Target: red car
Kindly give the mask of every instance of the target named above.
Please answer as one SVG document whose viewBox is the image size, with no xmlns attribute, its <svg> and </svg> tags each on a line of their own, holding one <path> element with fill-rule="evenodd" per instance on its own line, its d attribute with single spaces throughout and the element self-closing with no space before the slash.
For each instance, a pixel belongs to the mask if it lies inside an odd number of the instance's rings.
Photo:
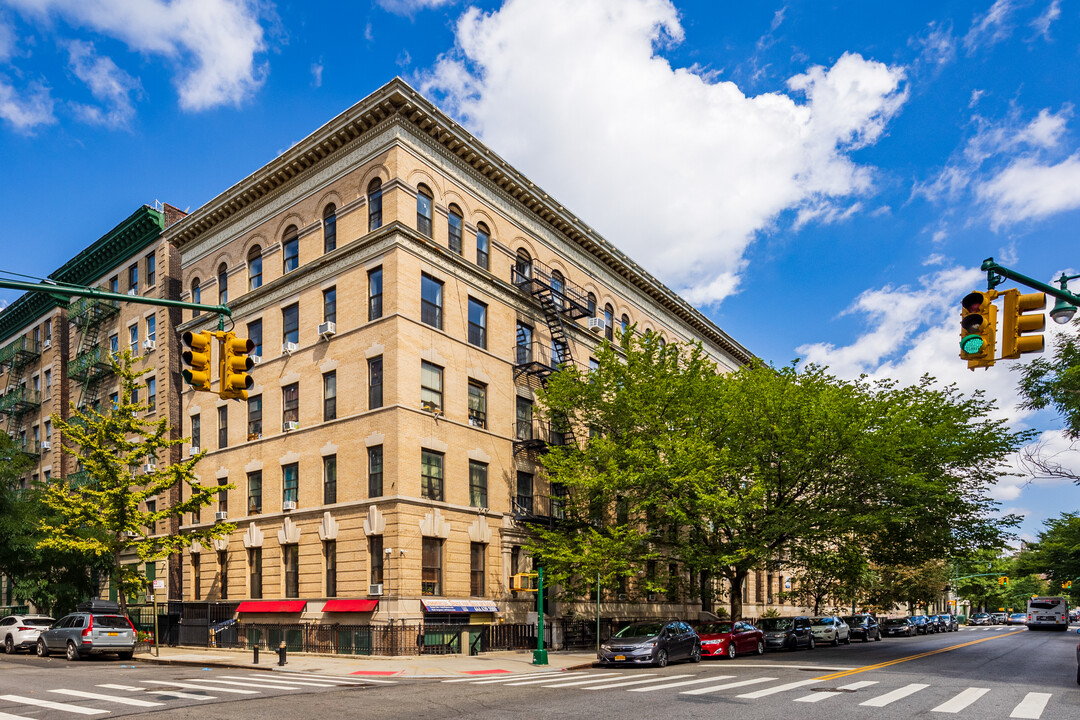
<svg viewBox="0 0 1080 720">
<path fill-rule="evenodd" d="M 716 656 L 725 656 L 729 658 L 734 658 L 740 653 L 750 653 L 762 655 L 765 649 L 763 632 L 747 622 L 741 621 L 718 621 L 703 624 L 697 628 L 701 641 L 701 653 L 703 657 Z"/>
</svg>

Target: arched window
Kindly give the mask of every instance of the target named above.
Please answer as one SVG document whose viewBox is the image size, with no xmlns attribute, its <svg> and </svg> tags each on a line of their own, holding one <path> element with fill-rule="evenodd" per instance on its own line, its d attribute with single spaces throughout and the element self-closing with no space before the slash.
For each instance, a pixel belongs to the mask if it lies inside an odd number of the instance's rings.
<svg viewBox="0 0 1080 720">
<path fill-rule="evenodd" d="M 597 300 L 594 294 L 590 292 L 587 296 L 588 317 L 592 318 L 596 317 L 597 305 Z"/>
<path fill-rule="evenodd" d="M 629 327 L 630 321 L 628 315 L 622 314 L 620 321 L 620 329 L 621 333 L 625 334 Z"/>
<path fill-rule="evenodd" d="M 191 283 L 191 302 L 197 304 L 201 304 L 201 284 L 199 278 L 194 278 Z M 193 317 L 198 317 L 202 312 L 194 308 L 193 313 Z"/>
<path fill-rule="evenodd" d="M 219 266 L 217 272 L 217 279 L 219 295 L 219 304 L 224 305 L 228 303 L 228 269 L 226 263 L 222 262 Z"/>
<path fill-rule="evenodd" d="M 448 248 L 459 255 L 463 254 L 462 232 L 463 220 L 460 209 L 455 205 L 451 204 L 448 209 Z"/>
<path fill-rule="evenodd" d="M 433 197 L 431 191 L 424 185 L 419 185 L 417 191 L 417 230 L 428 238 L 432 238 L 432 213 Z"/>
<path fill-rule="evenodd" d="M 323 215 L 324 239 L 324 254 L 333 251 L 336 247 L 336 206 L 331 203 L 324 208 Z"/>
<path fill-rule="evenodd" d="M 614 309 L 610 304 L 606 304 L 604 308 L 605 330 L 605 336 L 608 341 L 613 341 L 614 337 Z"/>
<path fill-rule="evenodd" d="M 490 258 L 490 234 L 487 226 L 483 223 L 477 223 L 476 250 L 476 264 L 486 270 L 489 270 Z"/>
<path fill-rule="evenodd" d="M 290 225 L 284 232 L 282 243 L 283 249 L 283 273 L 288 273 L 298 268 L 299 261 L 298 252 L 298 231 L 296 225 Z"/>
<path fill-rule="evenodd" d="M 369 182 L 368 190 L 369 224 L 369 231 L 372 231 L 382 226 L 382 194 L 381 181 L 378 177 Z"/>
<path fill-rule="evenodd" d="M 523 284 L 531 278 L 532 266 L 532 261 L 528 252 L 522 248 L 517 251 L 514 272 L 514 276 L 513 280 L 515 284 Z"/>
<path fill-rule="evenodd" d="M 262 262 L 263 264 L 261 249 L 258 245 L 249 250 L 247 261 L 248 261 L 249 289 L 254 290 L 258 288 L 262 285 Z"/>
<path fill-rule="evenodd" d="M 666 345 L 666 339 L 661 335 L 659 339 L 659 346 L 662 350 Z"/>
</svg>

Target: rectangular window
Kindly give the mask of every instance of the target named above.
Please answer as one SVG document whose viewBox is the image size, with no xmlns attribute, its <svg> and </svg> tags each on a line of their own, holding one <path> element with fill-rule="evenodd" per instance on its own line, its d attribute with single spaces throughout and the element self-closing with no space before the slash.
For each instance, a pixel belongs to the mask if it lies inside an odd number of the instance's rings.
<svg viewBox="0 0 1080 720">
<path fill-rule="evenodd" d="M 262 273 L 263 259 L 258 248 L 254 248 L 249 255 L 248 269 L 249 273 L 249 286 L 250 290 L 254 290 L 262 286 Z"/>
<path fill-rule="evenodd" d="M 200 561 L 201 555 L 198 553 L 191 553 L 192 571 L 192 587 L 193 599 L 199 600 L 201 596 L 201 572 Z"/>
<path fill-rule="evenodd" d="M 422 360 L 421 367 L 421 406 L 425 411 L 434 412 L 443 409 L 443 368 Z"/>
<path fill-rule="evenodd" d="M 488 232 L 482 228 L 477 231 L 476 242 L 476 262 L 478 266 L 486 270 L 489 269 L 489 260 L 490 254 L 489 246 L 490 244 Z"/>
<path fill-rule="evenodd" d="M 336 541 L 329 540 L 324 543 L 326 570 L 325 582 L 326 586 L 326 597 L 332 598 L 337 596 L 336 587 L 336 575 L 337 571 L 336 552 Z"/>
<path fill-rule="evenodd" d="M 299 598 L 299 592 L 298 545 L 294 544 L 282 545 L 285 586 L 285 598 Z"/>
<path fill-rule="evenodd" d="M 217 552 L 219 583 L 219 596 L 221 600 L 228 600 L 228 564 L 227 562 L 228 552 L 224 550 Z"/>
<path fill-rule="evenodd" d="M 119 351 L 118 338 L 118 334 L 112 334 L 109 338 L 110 353 L 115 357 Z"/>
<path fill-rule="evenodd" d="M 421 302 L 421 322 L 442 330 L 442 299 L 443 283 L 427 275 L 422 275 Z"/>
<path fill-rule="evenodd" d="M 299 246 L 298 239 L 294 233 L 292 237 L 285 239 L 282 244 L 283 250 L 283 274 L 286 274 L 297 269 L 299 264 Z"/>
<path fill-rule="evenodd" d="M 283 480 L 283 488 L 282 497 L 284 502 L 289 502 L 298 503 L 298 463 L 294 463 L 282 466 Z"/>
<path fill-rule="evenodd" d="M 192 448 L 201 448 L 201 416 L 197 414 L 191 416 L 191 444 Z"/>
<path fill-rule="evenodd" d="M 299 340 L 299 309 L 298 302 L 282 309 L 283 333 L 283 343 L 287 342 L 297 344 Z"/>
<path fill-rule="evenodd" d="M 139 403 L 139 387 L 136 386 L 132 391 L 131 402 L 135 404 Z"/>
<path fill-rule="evenodd" d="M 248 441 L 260 439 L 262 435 L 262 394 L 248 397 L 248 414 L 247 437 Z"/>
<path fill-rule="evenodd" d="M 368 409 L 374 409 L 381 408 L 383 404 L 383 369 L 382 356 L 368 359 L 369 394 L 368 403 Z"/>
<path fill-rule="evenodd" d="M 471 592 L 471 596 L 476 597 L 485 597 L 485 574 L 486 570 L 485 557 L 486 545 L 482 543 L 471 543 L 470 564 Z"/>
<path fill-rule="evenodd" d="M 128 269 L 128 286 L 129 292 L 133 290 L 133 294 L 137 294 L 139 289 L 138 284 L 138 264 L 133 264 Z"/>
<path fill-rule="evenodd" d="M 44 439 L 47 441 L 51 441 L 52 431 L 52 427 L 51 420 L 46 420 L 44 424 Z"/>
<path fill-rule="evenodd" d="M 152 342 L 156 341 L 156 315 L 150 315 L 145 318 L 146 330 L 146 339 Z"/>
<path fill-rule="evenodd" d="M 474 507 L 484 508 L 488 508 L 487 493 L 487 476 L 488 466 L 484 463 L 469 460 L 469 479 L 470 505 Z"/>
<path fill-rule="evenodd" d="M 228 406 L 222 406 L 217 409 L 218 421 L 218 445 L 219 449 L 228 447 Z"/>
<path fill-rule="evenodd" d="M 336 370 L 323 374 L 324 410 L 324 421 L 328 421 L 336 419 Z"/>
<path fill-rule="evenodd" d="M 250 355 L 262 356 L 263 350 L 262 323 L 260 319 L 247 324 L 247 335 L 254 347 Z"/>
<path fill-rule="evenodd" d="M 228 483 L 228 478 L 218 478 L 217 483 L 220 489 L 217 494 L 218 504 L 218 511 L 226 513 L 228 512 L 228 490 L 223 489 Z"/>
<path fill-rule="evenodd" d="M 156 408 L 156 379 L 152 377 L 146 381 L 147 393 L 147 403 L 149 408 L 149 412 L 155 412 Z"/>
<path fill-rule="evenodd" d="M 369 307 L 369 321 L 381 318 L 383 313 L 382 301 L 383 295 L 383 285 L 382 268 L 376 268 L 368 272 Z"/>
<path fill-rule="evenodd" d="M 283 397 L 283 423 L 290 422 L 298 423 L 299 419 L 299 414 L 298 383 L 293 383 L 282 387 Z"/>
<path fill-rule="evenodd" d="M 515 503 L 515 511 L 528 515 L 533 515 L 533 475 L 530 473 L 519 471 L 517 473 L 517 495 Z"/>
<path fill-rule="evenodd" d="M 371 498 L 383 496 L 383 447 L 379 445 L 368 448 L 368 471 L 369 489 L 368 494 Z"/>
<path fill-rule="evenodd" d="M 478 347 L 486 348 L 486 319 L 487 305 L 470 297 L 468 300 L 468 342 Z"/>
<path fill-rule="evenodd" d="M 462 234 L 462 217 L 454 212 L 448 213 L 448 248 L 453 252 L 461 255 L 463 251 Z"/>
<path fill-rule="evenodd" d="M 247 476 L 248 486 L 248 515 L 254 515 L 262 512 L 262 480 L 261 471 L 249 472 Z"/>
<path fill-rule="evenodd" d="M 443 454 L 427 450 L 422 450 L 422 464 L 421 497 L 437 501 L 443 501 L 443 464 L 444 458 Z"/>
<path fill-rule="evenodd" d="M 45 398 L 50 400 L 51 396 L 52 380 L 52 375 L 51 370 L 47 370 L 44 372 L 45 392 Z"/>
<path fill-rule="evenodd" d="M 371 570 L 370 579 L 370 584 L 382 584 L 384 580 L 384 576 L 383 569 L 384 565 L 383 554 L 383 539 L 382 535 L 371 535 L 369 538 L 369 562 Z"/>
<path fill-rule="evenodd" d="M 527 398 L 517 396 L 516 403 L 515 432 L 517 440 L 531 440 L 533 436 L 532 419 L 532 402 Z"/>
<path fill-rule="evenodd" d="M 442 541 L 438 538 L 423 537 L 422 542 L 422 596 L 437 596 L 442 594 Z"/>
<path fill-rule="evenodd" d="M 323 291 L 324 317 L 324 322 L 332 322 L 336 323 L 336 287 L 332 287 Z"/>
<path fill-rule="evenodd" d="M 146 283 L 148 287 L 156 285 L 156 255 L 152 253 L 145 256 L 145 261 Z"/>
<path fill-rule="evenodd" d="M 131 325 L 129 328 L 129 343 L 130 351 L 133 356 L 140 356 L 139 345 L 139 332 L 138 325 Z"/>
<path fill-rule="evenodd" d="M 118 276 L 113 276 L 109 281 L 109 292 L 119 293 L 119 281 Z"/>
<path fill-rule="evenodd" d="M 255 547 L 248 550 L 249 580 L 249 594 L 252 599 L 262 599 L 262 547 Z"/>
<path fill-rule="evenodd" d="M 324 493 L 323 504 L 332 504 L 337 502 L 336 455 L 323 457 L 324 473 Z"/>
<path fill-rule="evenodd" d="M 516 364 L 523 365 L 532 362 L 532 327 L 519 322 L 516 329 Z"/>
<path fill-rule="evenodd" d="M 469 424 L 474 427 L 482 428 L 486 428 L 486 385 L 470 379 L 468 387 L 468 416 Z"/>
</svg>

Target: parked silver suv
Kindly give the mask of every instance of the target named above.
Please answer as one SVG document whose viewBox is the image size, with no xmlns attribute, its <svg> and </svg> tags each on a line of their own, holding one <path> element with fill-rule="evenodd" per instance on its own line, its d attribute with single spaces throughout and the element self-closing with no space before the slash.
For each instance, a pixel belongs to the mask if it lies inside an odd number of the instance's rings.
<svg viewBox="0 0 1080 720">
<path fill-rule="evenodd" d="M 134 627 L 128 618 L 119 614 L 119 610 L 115 603 L 104 603 L 99 600 L 78 607 L 87 609 L 63 617 L 51 627 L 41 632 L 36 645 L 37 655 L 44 658 L 52 652 L 64 652 L 70 662 L 92 654 L 116 653 L 121 660 L 128 660 L 133 656 L 136 636 Z"/>
</svg>

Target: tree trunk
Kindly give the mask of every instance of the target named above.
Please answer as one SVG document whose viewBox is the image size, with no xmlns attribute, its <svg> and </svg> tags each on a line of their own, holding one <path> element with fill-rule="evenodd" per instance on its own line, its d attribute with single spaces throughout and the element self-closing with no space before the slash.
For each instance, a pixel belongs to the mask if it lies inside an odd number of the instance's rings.
<svg viewBox="0 0 1080 720">
<path fill-rule="evenodd" d="M 703 611 L 710 612 L 714 612 L 714 595 L 712 583 L 713 576 L 711 572 L 707 570 L 702 570 L 699 575 L 699 579 L 701 592 L 701 607 Z"/>
<path fill-rule="evenodd" d="M 742 589 L 748 573 L 744 570 L 737 569 L 727 576 L 730 582 L 729 600 L 731 609 L 730 618 L 733 621 L 742 619 L 743 608 L 742 599 Z"/>
</svg>

